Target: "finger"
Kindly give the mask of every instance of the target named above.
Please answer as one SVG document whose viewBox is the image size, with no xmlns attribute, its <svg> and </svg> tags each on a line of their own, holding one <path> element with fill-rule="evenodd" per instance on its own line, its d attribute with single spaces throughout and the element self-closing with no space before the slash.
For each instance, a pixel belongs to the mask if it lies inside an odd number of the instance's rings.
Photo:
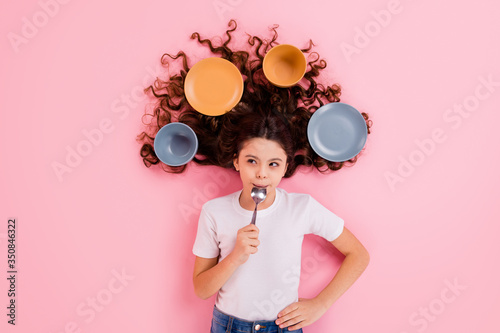
<svg viewBox="0 0 500 333">
<path fill-rule="evenodd" d="M 259 233 L 256 231 L 249 231 L 245 232 L 245 234 L 247 237 L 254 238 L 258 238 Z"/>
<path fill-rule="evenodd" d="M 282 317 L 299 308 L 297 302 L 291 304 L 278 313 L 278 318 Z"/>
<path fill-rule="evenodd" d="M 237 239 L 241 239 L 239 240 L 244 241 L 258 240 L 258 239 L 257 235 L 253 235 L 250 233 L 242 233 L 244 234 L 239 234 L 237 237 Z"/>
<path fill-rule="evenodd" d="M 257 239 L 253 239 L 250 244 L 255 247 L 258 247 L 260 245 L 260 241 Z"/>
<path fill-rule="evenodd" d="M 300 323 L 304 320 L 302 316 L 298 315 L 297 315 L 293 317 L 278 325 L 282 328 L 287 327 L 289 327 Z"/>
<path fill-rule="evenodd" d="M 250 224 L 242 228 L 242 230 L 249 231 L 254 231 L 258 232 L 259 231 L 258 227 L 254 224 Z"/>
<path fill-rule="evenodd" d="M 246 243 L 248 244 L 253 243 L 251 244 L 256 243 L 260 243 L 259 239 L 255 237 L 256 238 L 252 237 L 249 237 L 245 236 L 242 240 Z"/>
<path fill-rule="evenodd" d="M 306 322 L 304 321 L 303 321 L 299 322 L 299 323 L 292 326 L 288 326 L 288 330 L 290 331 L 294 331 L 302 328 L 308 325 L 304 323 Z"/>
<path fill-rule="evenodd" d="M 289 321 L 295 318 L 299 315 L 298 308 L 289 308 L 288 312 L 285 312 L 286 309 L 282 311 L 284 313 L 281 315 L 279 315 L 277 321 L 276 319 L 276 324 L 280 325 L 285 323 L 285 324 Z M 291 324 L 287 324 L 285 327 Z"/>
<path fill-rule="evenodd" d="M 245 234 L 244 236 L 249 239 L 252 240 L 258 240 L 258 234 L 254 233 L 247 233 L 249 234 Z"/>
<path fill-rule="evenodd" d="M 245 242 L 246 245 L 253 248 L 257 248 L 260 244 L 261 243 L 257 240 L 247 240 L 249 241 Z"/>
</svg>

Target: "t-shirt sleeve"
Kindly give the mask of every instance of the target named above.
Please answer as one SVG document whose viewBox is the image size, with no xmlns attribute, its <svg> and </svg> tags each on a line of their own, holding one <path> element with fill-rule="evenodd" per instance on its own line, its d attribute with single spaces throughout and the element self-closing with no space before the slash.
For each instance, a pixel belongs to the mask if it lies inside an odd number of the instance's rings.
<svg viewBox="0 0 500 333">
<path fill-rule="evenodd" d="M 196 256 L 204 258 L 214 258 L 219 256 L 219 244 L 217 238 L 217 232 L 215 223 L 203 207 L 199 219 L 197 233 L 195 241 L 193 247 L 193 252 Z"/>
<path fill-rule="evenodd" d="M 344 220 L 338 216 L 322 205 L 317 201 L 313 198 L 309 196 L 308 208 L 309 214 L 309 221 L 306 232 L 320 236 L 331 242 L 337 238 L 342 233 L 344 226 Z"/>
</svg>

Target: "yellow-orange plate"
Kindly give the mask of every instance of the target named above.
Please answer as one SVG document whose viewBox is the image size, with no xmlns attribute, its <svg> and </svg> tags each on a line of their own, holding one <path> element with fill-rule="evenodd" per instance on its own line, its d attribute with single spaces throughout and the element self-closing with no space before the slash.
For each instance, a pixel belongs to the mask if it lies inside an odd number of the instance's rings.
<svg viewBox="0 0 500 333">
<path fill-rule="evenodd" d="M 194 109 L 203 114 L 210 116 L 219 116 L 229 111 L 239 103 L 243 93 L 243 79 L 240 72 L 236 66 L 229 61 L 218 57 L 210 57 L 202 60 L 196 63 L 188 72 L 185 80 L 184 89 L 185 95 L 189 103 Z"/>
</svg>

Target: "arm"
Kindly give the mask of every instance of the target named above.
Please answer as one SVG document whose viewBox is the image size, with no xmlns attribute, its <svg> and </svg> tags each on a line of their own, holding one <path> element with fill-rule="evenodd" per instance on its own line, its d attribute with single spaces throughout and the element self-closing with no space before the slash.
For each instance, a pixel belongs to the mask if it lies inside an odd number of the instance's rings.
<svg viewBox="0 0 500 333">
<path fill-rule="evenodd" d="M 196 295 L 203 299 L 207 299 L 216 293 L 232 275 L 237 268 L 248 260 L 250 255 L 257 252 L 257 248 L 260 243 L 258 239 L 259 230 L 255 225 L 251 224 L 237 231 L 238 232 L 235 247 L 231 253 L 219 263 L 217 258 L 206 258 L 196 257 L 193 278 L 193 282 Z"/>
<path fill-rule="evenodd" d="M 299 299 L 299 301 L 290 305 L 279 313 L 276 322 L 281 327 L 289 327 L 290 330 L 295 330 L 309 325 L 319 319 L 327 310 L 358 278 L 363 273 L 369 262 L 369 255 L 366 249 L 348 229 L 344 228 L 343 232 L 338 238 L 331 242 L 345 257 L 338 271 L 328 285 L 313 299 Z"/>
</svg>

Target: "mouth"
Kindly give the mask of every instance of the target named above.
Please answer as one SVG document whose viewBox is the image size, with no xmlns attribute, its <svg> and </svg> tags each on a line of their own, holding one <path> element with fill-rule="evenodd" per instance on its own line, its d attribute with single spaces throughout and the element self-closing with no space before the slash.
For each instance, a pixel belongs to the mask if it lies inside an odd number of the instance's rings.
<svg viewBox="0 0 500 333">
<path fill-rule="evenodd" d="M 254 187 L 261 188 L 266 188 L 269 186 L 267 185 L 261 185 L 253 184 Z"/>
</svg>

